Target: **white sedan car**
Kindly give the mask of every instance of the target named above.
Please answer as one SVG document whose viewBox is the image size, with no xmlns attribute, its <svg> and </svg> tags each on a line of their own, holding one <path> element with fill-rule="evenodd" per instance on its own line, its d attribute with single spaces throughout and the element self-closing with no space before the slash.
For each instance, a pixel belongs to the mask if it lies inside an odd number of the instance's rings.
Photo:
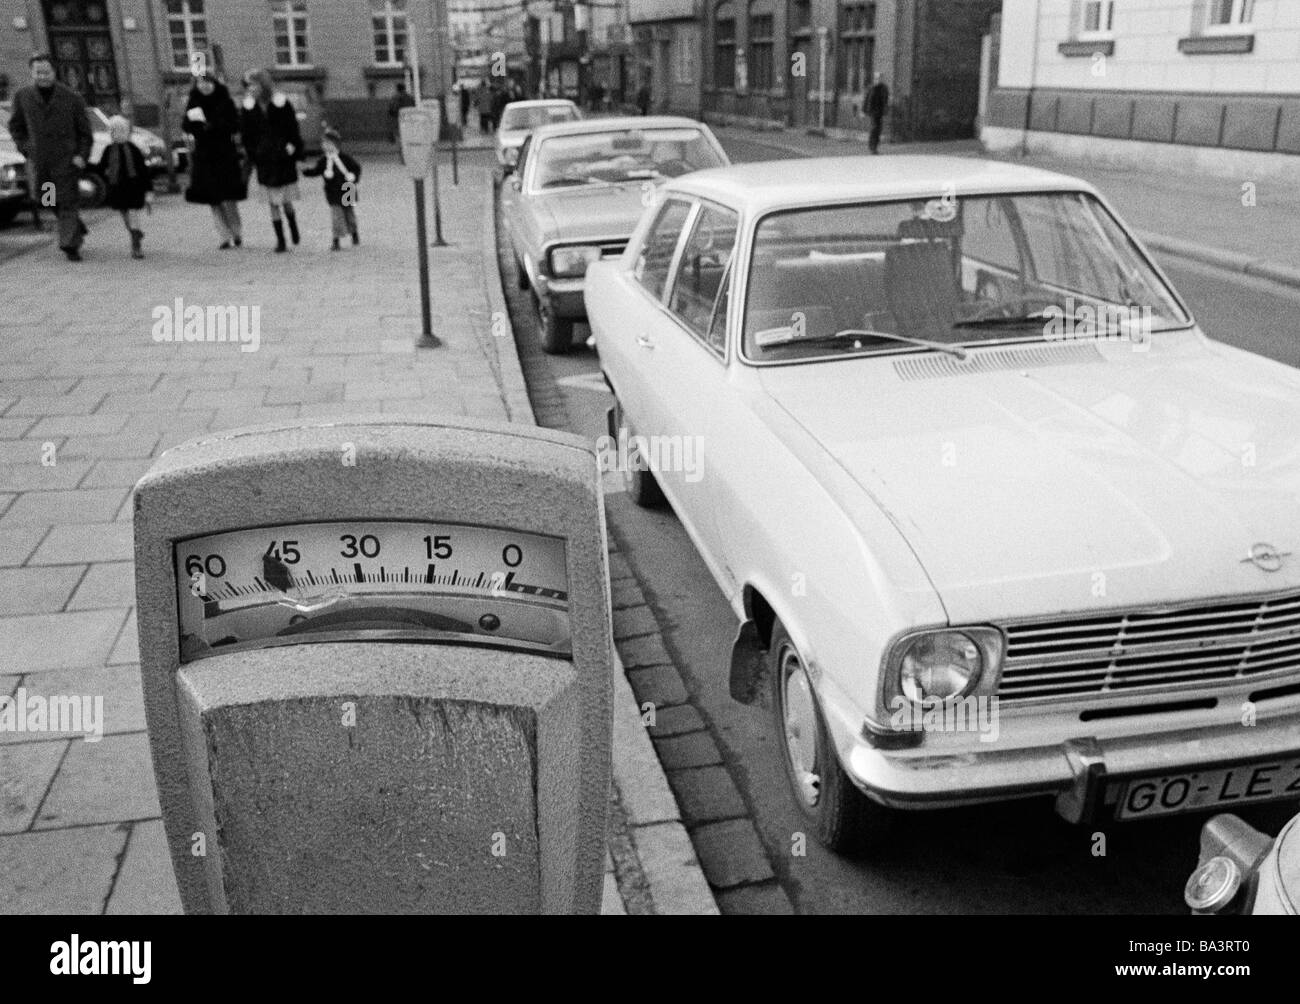
<svg viewBox="0 0 1300 1004">
<path fill-rule="evenodd" d="M 505 106 L 497 131 L 495 143 L 497 160 L 500 165 L 514 165 L 517 161 L 520 148 L 532 131 L 541 126 L 576 121 L 582 118 L 581 112 L 573 101 L 566 99 L 539 99 L 511 102 Z"/>
<path fill-rule="evenodd" d="M 620 258 L 590 264 L 585 300 L 605 376 L 616 396 L 605 455 L 623 469 L 634 500 L 647 505 L 666 495 L 741 622 L 729 672 L 733 697 L 772 705 L 795 798 L 823 843 L 835 848 L 878 846 L 895 811 L 1050 795 L 1068 820 L 1134 819 L 1300 796 L 1300 372 L 1206 338 L 1158 268 L 1093 187 L 1071 177 L 976 159 L 901 156 L 772 162 L 693 173 L 668 182 Z"/>
</svg>

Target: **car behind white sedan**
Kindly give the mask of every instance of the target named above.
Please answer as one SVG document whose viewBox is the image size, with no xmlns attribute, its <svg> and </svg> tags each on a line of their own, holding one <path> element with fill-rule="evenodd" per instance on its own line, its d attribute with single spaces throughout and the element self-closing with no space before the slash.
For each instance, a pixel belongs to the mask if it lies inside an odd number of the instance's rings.
<svg viewBox="0 0 1300 1004">
<path fill-rule="evenodd" d="M 648 505 L 666 495 L 741 622 L 729 673 L 736 699 L 771 704 L 794 797 L 822 841 L 835 848 L 878 846 L 895 811 L 1050 795 L 1068 820 L 1134 819 L 1300 797 L 1300 373 L 1206 338 L 1160 271 L 1093 187 L 1070 177 L 978 159 L 897 156 L 772 162 L 698 172 L 668 182 L 620 258 L 590 264 L 584 301 L 606 378 L 616 396 L 606 456 L 619 458 L 634 500 Z"/>
</svg>

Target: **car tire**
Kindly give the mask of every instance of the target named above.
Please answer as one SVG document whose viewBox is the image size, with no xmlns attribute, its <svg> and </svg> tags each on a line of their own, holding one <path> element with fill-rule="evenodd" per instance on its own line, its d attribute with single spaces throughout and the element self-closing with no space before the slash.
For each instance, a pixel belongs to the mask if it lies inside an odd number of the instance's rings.
<svg viewBox="0 0 1300 1004">
<path fill-rule="evenodd" d="M 668 502 L 653 471 L 639 468 L 629 463 L 622 473 L 627 493 L 633 502 L 640 507 L 650 509 L 663 507 Z M 621 430 L 626 428 L 630 443 L 635 432 L 626 422 L 626 416 L 621 404 L 616 397 L 616 429 Z"/>
<path fill-rule="evenodd" d="M 771 704 L 781 752 L 794 801 L 811 826 L 819 842 L 836 853 L 867 854 L 882 847 L 895 817 L 894 811 L 871 801 L 854 786 L 841 766 L 803 660 L 780 621 L 774 623 L 768 653 L 768 676 L 772 689 Z"/>
<path fill-rule="evenodd" d="M 561 318 L 556 316 L 553 310 L 539 303 L 540 330 L 543 350 L 550 355 L 562 355 L 568 353 L 572 346 L 574 323 L 572 319 Z"/>
</svg>

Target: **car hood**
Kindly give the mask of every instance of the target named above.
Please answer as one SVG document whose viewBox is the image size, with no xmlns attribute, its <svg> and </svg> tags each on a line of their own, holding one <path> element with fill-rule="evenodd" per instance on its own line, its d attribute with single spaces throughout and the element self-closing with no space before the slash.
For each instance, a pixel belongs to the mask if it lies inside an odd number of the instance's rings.
<svg viewBox="0 0 1300 1004">
<path fill-rule="evenodd" d="M 849 360 L 762 370 L 762 387 L 881 507 L 917 554 L 954 623 L 1176 601 L 1300 586 L 1300 375 L 1288 367 L 1188 335 L 1160 337 L 1147 353 L 1123 347 L 1085 347 L 1089 361 L 1060 365 L 1014 367 L 952 376 L 903 379 L 889 360 Z M 1245 558 L 1258 542 L 1292 554 L 1271 574 Z M 793 449 L 809 449 L 803 437 L 789 437 Z"/>
<path fill-rule="evenodd" d="M 550 218 L 549 239 L 571 239 L 630 236 L 645 209 L 642 199 L 642 181 L 618 185 L 596 185 L 541 194 L 533 199 L 540 213 Z"/>
</svg>

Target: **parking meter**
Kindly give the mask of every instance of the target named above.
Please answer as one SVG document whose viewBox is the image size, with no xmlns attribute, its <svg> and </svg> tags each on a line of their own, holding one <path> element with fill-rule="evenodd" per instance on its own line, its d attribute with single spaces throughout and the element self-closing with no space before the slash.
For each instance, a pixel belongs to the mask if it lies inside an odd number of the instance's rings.
<svg viewBox="0 0 1300 1004">
<path fill-rule="evenodd" d="M 402 151 L 402 159 L 411 177 L 421 179 L 429 173 L 439 136 L 440 121 L 438 110 L 424 106 L 418 106 L 399 109 L 399 135 Z"/>
<path fill-rule="evenodd" d="M 594 452 L 578 438 L 535 428 L 473 421 L 352 417 L 216 433 L 166 451 L 136 487 L 134 518 L 139 640 L 147 723 L 164 822 L 183 905 L 189 913 L 533 913 L 598 912 L 610 770 L 613 647 L 602 495 Z"/>
</svg>

